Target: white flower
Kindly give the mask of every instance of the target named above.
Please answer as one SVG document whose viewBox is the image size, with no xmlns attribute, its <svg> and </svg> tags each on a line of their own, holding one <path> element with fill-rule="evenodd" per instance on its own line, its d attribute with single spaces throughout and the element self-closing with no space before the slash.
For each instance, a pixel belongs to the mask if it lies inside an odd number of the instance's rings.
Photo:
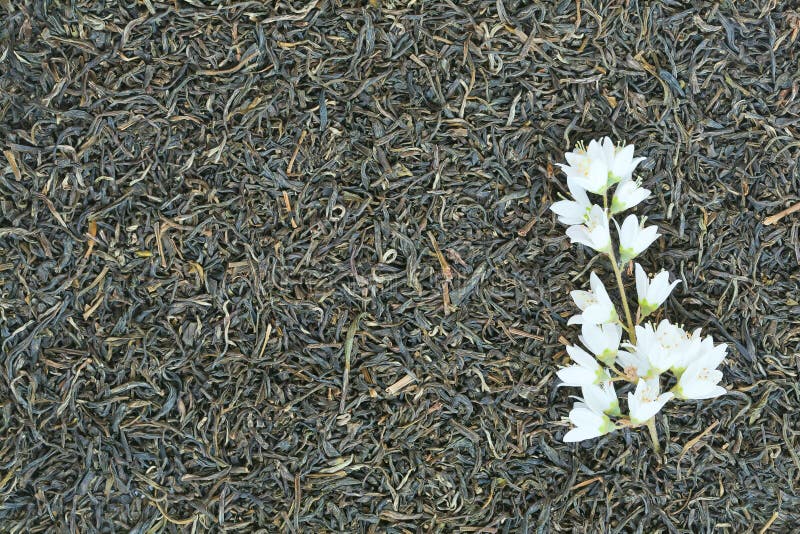
<svg viewBox="0 0 800 534">
<path fill-rule="evenodd" d="M 653 243 L 659 235 L 656 226 L 643 227 L 639 222 L 636 216 L 632 214 L 625 218 L 621 227 L 618 226 L 619 242 L 620 262 L 625 263 L 631 260 L 637 256 Z"/>
<path fill-rule="evenodd" d="M 612 382 L 608 381 L 598 385 L 587 385 L 582 387 L 582 393 L 584 402 L 594 411 L 617 416 L 621 415 L 619 405 L 619 401 Z"/>
<path fill-rule="evenodd" d="M 637 343 L 634 349 L 638 355 L 647 358 L 651 367 L 651 374 L 660 374 L 671 368 L 679 359 L 686 340 L 686 332 L 678 326 L 672 324 L 666 319 L 660 322 L 657 328 L 653 328 L 652 324 L 648 323 L 643 326 L 635 326 Z"/>
<path fill-rule="evenodd" d="M 723 376 L 722 372 L 716 369 L 726 356 L 727 344 L 714 346 L 711 336 L 703 338 L 699 352 L 693 361 L 689 364 L 681 375 L 676 386 L 672 390 L 677 398 L 686 399 L 707 399 L 716 397 L 727 393 L 726 389 L 718 385 Z"/>
<path fill-rule="evenodd" d="M 609 183 L 613 183 L 630 180 L 635 169 L 638 164 L 645 159 L 644 157 L 634 158 L 634 145 L 620 146 L 615 146 L 610 137 L 604 137 L 602 144 L 603 150 L 606 160 L 609 176 L 608 174 Z"/>
<path fill-rule="evenodd" d="M 680 378 L 682 374 L 686 369 L 690 363 L 694 362 L 698 358 L 703 347 L 702 345 L 701 328 L 698 328 L 691 334 L 684 332 L 684 338 L 679 348 L 675 351 L 676 355 L 670 368 L 677 378 Z"/>
<path fill-rule="evenodd" d="M 590 291 L 574 290 L 570 294 L 576 304 L 582 313 L 571 318 L 567 324 L 578 324 L 589 323 L 594 324 L 613 323 L 617 321 L 618 316 L 613 304 L 602 282 L 593 271 L 590 275 Z"/>
<path fill-rule="evenodd" d="M 580 243 L 585 245 L 600 252 L 609 252 L 611 249 L 611 241 L 608 218 L 605 212 L 600 206 L 592 205 L 589 210 L 584 224 L 571 226 L 566 231 L 566 235 L 570 238 L 572 243 Z"/>
<path fill-rule="evenodd" d="M 578 185 L 590 192 L 600 194 L 606 191 L 608 185 L 609 169 L 605 151 L 598 141 L 592 140 L 586 150 L 581 145 L 573 152 L 569 152 L 565 154 L 568 165 L 558 164 L 569 178 L 573 178 Z"/>
<path fill-rule="evenodd" d="M 568 178 L 567 182 L 571 195 L 574 200 L 563 200 L 553 203 L 549 208 L 558 215 L 559 222 L 568 225 L 581 225 L 588 221 L 589 217 L 589 213 L 592 205 L 585 190 L 575 183 L 574 179 Z"/>
<path fill-rule="evenodd" d="M 581 341 L 601 362 L 608 366 L 612 366 L 617 356 L 622 334 L 622 328 L 616 324 L 609 323 L 598 325 L 590 323 L 583 323 Z"/>
<path fill-rule="evenodd" d="M 617 187 L 612 198 L 611 209 L 612 214 L 618 213 L 637 205 L 650 196 L 650 190 L 640 187 L 640 184 L 631 180 L 624 180 Z"/>
<path fill-rule="evenodd" d="M 640 318 L 644 318 L 658 308 L 667 298 L 671 292 L 680 282 L 680 279 L 669 284 L 669 273 L 663 270 L 650 281 L 644 269 L 637 263 L 635 265 L 635 276 Z"/>
<path fill-rule="evenodd" d="M 586 404 L 581 402 L 577 402 L 569 414 L 569 420 L 575 427 L 566 434 L 563 439 L 564 442 L 575 442 L 594 438 L 608 433 L 616 429 L 615 425 L 611 421 L 609 417 L 601 411 L 594 411 Z"/>
<path fill-rule="evenodd" d="M 639 352 L 619 351 L 616 362 L 621 366 L 625 375 L 633 381 L 649 376 L 651 373 L 651 366 L 648 358 Z"/>
<path fill-rule="evenodd" d="M 557 372 L 557 376 L 568 386 L 583 386 L 597 384 L 610 380 L 608 374 L 598 363 L 592 356 L 579 347 L 575 346 L 567 346 L 566 349 L 570 357 L 576 364 L 561 369 Z"/>
<path fill-rule="evenodd" d="M 630 414 L 631 423 L 635 426 L 641 425 L 645 423 L 659 412 L 669 400 L 673 398 L 675 394 L 668 392 L 659 394 L 660 390 L 660 386 L 658 378 L 648 380 L 640 379 L 634 392 L 628 393 L 628 403 Z"/>
</svg>

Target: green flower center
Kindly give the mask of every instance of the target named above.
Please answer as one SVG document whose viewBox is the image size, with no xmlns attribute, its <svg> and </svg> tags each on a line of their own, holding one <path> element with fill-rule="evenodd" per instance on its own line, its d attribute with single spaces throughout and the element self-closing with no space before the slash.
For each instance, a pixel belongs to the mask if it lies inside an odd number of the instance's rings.
<svg viewBox="0 0 800 534">
<path fill-rule="evenodd" d="M 599 384 L 607 380 L 608 378 L 603 368 L 601 367 L 596 370 L 595 380 L 594 384 Z"/>
<path fill-rule="evenodd" d="M 607 366 L 612 366 L 616 358 L 617 354 L 617 350 L 605 349 L 598 357 L 599 360 Z"/>
<path fill-rule="evenodd" d="M 640 299 L 639 301 L 640 313 L 642 318 L 645 317 L 655 311 L 659 305 L 651 303 L 645 299 Z"/>
<path fill-rule="evenodd" d="M 620 259 L 621 263 L 625 263 L 634 259 L 637 255 L 635 249 L 631 248 L 627 248 L 620 246 Z"/>
<path fill-rule="evenodd" d="M 605 434 L 614 431 L 616 428 L 614 424 L 613 424 L 608 416 L 604 415 L 602 424 L 600 425 L 599 430 L 602 434 Z"/>
<path fill-rule="evenodd" d="M 623 211 L 627 208 L 626 204 L 619 200 L 619 199 L 616 195 L 612 197 L 611 209 L 611 213 L 614 214 Z"/>
</svg>

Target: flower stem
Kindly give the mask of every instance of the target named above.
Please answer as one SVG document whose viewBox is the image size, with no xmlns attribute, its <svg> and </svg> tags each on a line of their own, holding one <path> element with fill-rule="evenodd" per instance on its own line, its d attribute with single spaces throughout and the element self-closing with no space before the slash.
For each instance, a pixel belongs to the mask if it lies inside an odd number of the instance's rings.
<svg viewBox="0 0 800 534">
<path fill-rule="evenodd" d="M 636 345 L 636 338 L 634 325 L 623 283 L 621 275 L 621 271 L 618 264 L 617 259 L 612 246 L 608 250 L 607 254 L 615 274 L 619 292 L 626 318 L 627 324 L 627 332 L 630 338 L 632 344 Z M 603 192 L 603 203 L 606 210 L 606 215 L 610 221 L 612 216 L 607 212 L 608 204 L 607 192 Z"/>
<path fill-rule="evenodd" d="M 635 329 L 628 303 L 627 297 L 622 279 L 621 272 L 616 259 L 616 258 L 612 248 L 608 253 L 608 254 L 616 279 L 620 296 L 622 303 L 628 327 L 628 332 L 632 344 L 636 345 L 636 338 Z"/>
<path fill-rule="evenodd" d="M 646 424 L 648 428 L 653 445 L 655 453 L 658 454 L 661 452 L 657 430 L 655 424 L 655 418 L 653 417 L 648 420 Z"/>
</svg>

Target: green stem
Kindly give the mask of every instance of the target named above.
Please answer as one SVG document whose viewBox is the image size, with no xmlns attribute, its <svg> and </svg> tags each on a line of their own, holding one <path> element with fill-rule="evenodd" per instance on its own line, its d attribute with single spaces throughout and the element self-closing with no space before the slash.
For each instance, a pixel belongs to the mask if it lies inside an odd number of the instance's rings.
<svg viewBox="0 0 800 534">
<path fill-rule="evenodd" d="M 624 331 L 630 335 L 629 329 L 626 323 L 617 318 L 617 320 L 615 321 L 617 325 L 619 325 L 623 330 Z"/>
<path fill-rule="evenodd" d="M 608 254 L 616 279 L 620 296 L 622 303 L 628 327 L 628 332 L 632 344 L 636 345 L 636 338 L 635 329 L 628 303 L 627 297 L 622 279 L 621 272 L 616 259 L 616 258 L 612 248 L 608 253 Z"/>
<path fill-rule="evenodd" d="M 618 265 L 612 246 L 607 253 L 614 271 L 627 323 L 627 332 L 630 338 L 632 344 L 636 345 L 636 337 L 634 325 L 623 283 L 621 275 L 621 271 Z M 607 211 L 608 205 L 607 192 L 603 192 L 603 202 L 607 217 L 611 222 L 611 217 Z"/>
<path fill-rule="evenodd" d="M 654 450 L 658 455 L 661 451 L 657 431 L 655 424 L 655 418 L 653 417 L 648 420 L 646 424 L 648 428 L 651 439 L 653 443 Z"/>
</svg>

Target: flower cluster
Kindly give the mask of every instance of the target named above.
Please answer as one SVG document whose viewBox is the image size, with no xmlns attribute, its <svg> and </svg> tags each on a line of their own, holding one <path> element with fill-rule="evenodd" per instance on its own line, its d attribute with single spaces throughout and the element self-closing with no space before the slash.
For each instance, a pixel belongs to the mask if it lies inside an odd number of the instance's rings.
<svg viewBox="0 0 800 534">
<path fill-rule="evenodd" d="M 607 256 L 614 272 L 624 313 L 621 318 L 601 279 L 592 271 L 589 291 L 573 291 L 570 295 L 581 312 L 569 319 L 569 324 L 581 324 L 581 344 L 565 347 L 573 365 L 557 371 L 565 386 L 581 387 L 582 396 L 569 413 L 569 421 L 575 426 L 563 437 L 566 442 L 586 440 L 611 432 L 619 428 L 647 425 L 658 451 L 654 417 L 671 399 L 708 399 L 727 393 L 719 384 L 723 374 L 717 368 L 726 356 L 726 344 L 715 345 L 711 337 L 702 337 L 699 329 L 689 332 L 665 319 L 656 324 L 645 320 L 659 308 L 680 281 L 669 282 L 669 272 L 662 271 L 651 278 L 637 262 L 634 267 L 638 309 L 635 316 L 631 314 L 622 277 L 622 268 L 646 250 L 659 236 L 657 226 L 645 226 L 645 220 L 629 213 L 620 226 L 613 217 L 633 207 L 649 197 L 650 191 L 633 179 L 634 170 L 644 158 L 634 158 L 634 145 L 618 147 L 607 137 L 600 142 L 592 140 L 587 147 L 579 144 L 576 150 L 565 154 L 567 165 L 560 165 L 566 175 L 571 198 L 555 202 L 550 208 L 567 227 L 566 234 L 573 243 L 580 243 Z M 614 383 L 627 387 L 627 415 L 623 415 Z M 662 390 L 663 375 L 668 372 L 675 378 L 668 380 L 669 390 Z M 592 203 L 589 194 L 602 197 L 602 206 Z M 612 242 L 611 224 L 616 228 L 616 242 Z"/>
</svg>

